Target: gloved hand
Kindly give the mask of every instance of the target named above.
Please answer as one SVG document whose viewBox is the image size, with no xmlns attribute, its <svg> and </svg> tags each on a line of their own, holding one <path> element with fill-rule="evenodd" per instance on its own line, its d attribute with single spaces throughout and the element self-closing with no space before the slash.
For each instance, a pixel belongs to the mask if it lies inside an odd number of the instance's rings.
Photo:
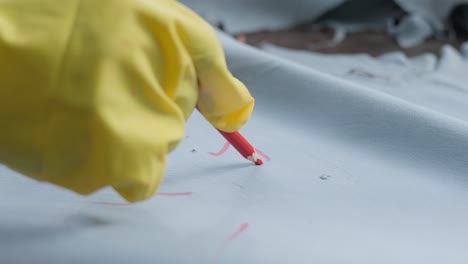
<svg viewBox="0 0 468 264">
<path fill-rule="evenodd" d="M 245 86 L 228 72 L 222 49 L 211 27 L 192 11 L 173 0 L 1 0 L 0 5 L 0 162 L 29 177 L 59 185 L 82 194 L 88 194 L 106 186 L 112 186 L 127 200 L 133 202 L 149 198 L 157 191 L 164 174 L 167 154 L 174 149 L 183 138 L 185 123 L 196 105 L 213 126 L 221 130 L 232 132 L 242 127 L 250 117 L 255 102 Z M 202 84 L 199 91 L 197 80 Z"/>
</svg>

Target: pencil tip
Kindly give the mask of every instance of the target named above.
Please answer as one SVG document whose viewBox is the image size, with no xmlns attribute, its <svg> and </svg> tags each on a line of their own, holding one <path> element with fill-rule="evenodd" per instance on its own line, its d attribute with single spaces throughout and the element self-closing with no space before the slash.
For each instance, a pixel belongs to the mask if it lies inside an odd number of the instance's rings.
<svg viewBox="0 0 468 264">
<path fill-rule="evenodd" d="M 263 163 L 264 162 L 260 159 L 257 159 L 255 162 L 256 165 L 262 165 Z"/>
</svg>

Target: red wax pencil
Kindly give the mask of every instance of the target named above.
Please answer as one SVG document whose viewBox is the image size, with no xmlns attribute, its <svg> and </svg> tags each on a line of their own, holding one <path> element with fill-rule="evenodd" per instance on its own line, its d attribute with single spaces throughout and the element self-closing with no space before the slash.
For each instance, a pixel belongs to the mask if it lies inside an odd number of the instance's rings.
<svg viewBox="0 0 468 264">
<path fill-rule="evenodd" d="M 231 144 L 243 157 L 253 162 L 257 165 L 261 165 L 263 164 L 262 160 L 258 158 L 258 155 L 256 151 L 244 137 L 237 131 L 232 133 L 222 131 L 218 129 L 217 129 Z"/>
<path fill-rule="evenodd" d="M 256 151 L 250 144 L 238 131 L 230 133 L 231 132 L 225 132 L 218 129 L 217 129 L 234 148 L 245 158 L 251 161 L 257 165 L 261 165 L 263 164 L 262 160 L 258 157 L 258 155 Z M 196 109 L 200 111 L 197 105 Z"/>
</svg>

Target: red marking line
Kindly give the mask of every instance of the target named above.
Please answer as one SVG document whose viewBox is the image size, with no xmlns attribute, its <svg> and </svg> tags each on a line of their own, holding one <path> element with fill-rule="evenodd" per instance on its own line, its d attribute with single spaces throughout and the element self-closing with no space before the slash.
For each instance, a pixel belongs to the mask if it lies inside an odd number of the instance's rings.
<svg viewBox="0 0 468 264">
<path fill-rule="evenodd" d="M 263 152 L 257 149 L 256 150 L 256 151 L 259 155 L 263 157 L 268 161 L 272 160 L 271 159 L 270 157 Z"/>
<path fill-rule="evenodd" d="M 227 141 L 220 151 L 215 153 L 213 152 L 208 152 L 210 155 L 215 156 L 220 156 L 224 154 L 228 149 L 231 144 L 228 142 Z"/>
<path fill-rule="evenodd" d="M 248 229 L 249 225 L 248 223 L 243 223 L 239 228 L 238 230 L 233 233 L 228 237 L 226 239 L 222 245 L 219 251 L 218 250 L 218 258 L 221 254 L 227 247 L 230 244 L 236 239 L 244 232 Z"/>
<path fill-rule="evenodd" d="M 209 152 L 207 153 L 213 156 L 220 156 L 224 154 L 227 151 L 231 144 L 228 142 L 226 142 L 223 147 L 222 147 L 220 151 L 216 152 Z M 260 150 L 259 149 L 255 149 L 257 153 L 268 161 L 272 160 L 271 159 L 269 156 Z"/>
<path fill-rule="evenodd" d="M 225 245 L 231 242 L 241 235 L 242 233 L 248 229 L 249 225 L 248 223 L 245 223 L 241 225 L 238 230 L 229 236 L 225 241 Z"/>
</svg>

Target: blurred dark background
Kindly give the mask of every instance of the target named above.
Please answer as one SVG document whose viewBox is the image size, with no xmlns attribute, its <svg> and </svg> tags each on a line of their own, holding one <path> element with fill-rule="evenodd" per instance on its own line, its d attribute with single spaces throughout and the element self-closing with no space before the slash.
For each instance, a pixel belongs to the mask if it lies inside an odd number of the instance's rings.
<svg viewBox="0 0 468 264">
<path fill-rule="evenodd" d="M 450 7 L 450 11 L 443 17 L 441 25 L 432 25 L 426 22 L 418 16 L 408 13 L 396 2 L 392 0 L 349 0 L 314 19 L 300 23 L 291 27 L 277 30 L 265 30 L 235 34 L 239 40 L 255 46 L 259 46 L 266 42 L 289 48 L 308 50 L 328 54 L 340 53 L 347 54 L 365 53 L 376 56 L 393 51 L 401 51 L 409 56 L 413 56 L 428 52 L 436 54 L 443 45 L 449 44 L 457 48 L 464 42 L 468 40 L 468 3 L 460 3 Z M 222 22 L 217 26 L 223 30 Z M 406 35 L 406 40 L 400 35 Z"/>
</svg>

